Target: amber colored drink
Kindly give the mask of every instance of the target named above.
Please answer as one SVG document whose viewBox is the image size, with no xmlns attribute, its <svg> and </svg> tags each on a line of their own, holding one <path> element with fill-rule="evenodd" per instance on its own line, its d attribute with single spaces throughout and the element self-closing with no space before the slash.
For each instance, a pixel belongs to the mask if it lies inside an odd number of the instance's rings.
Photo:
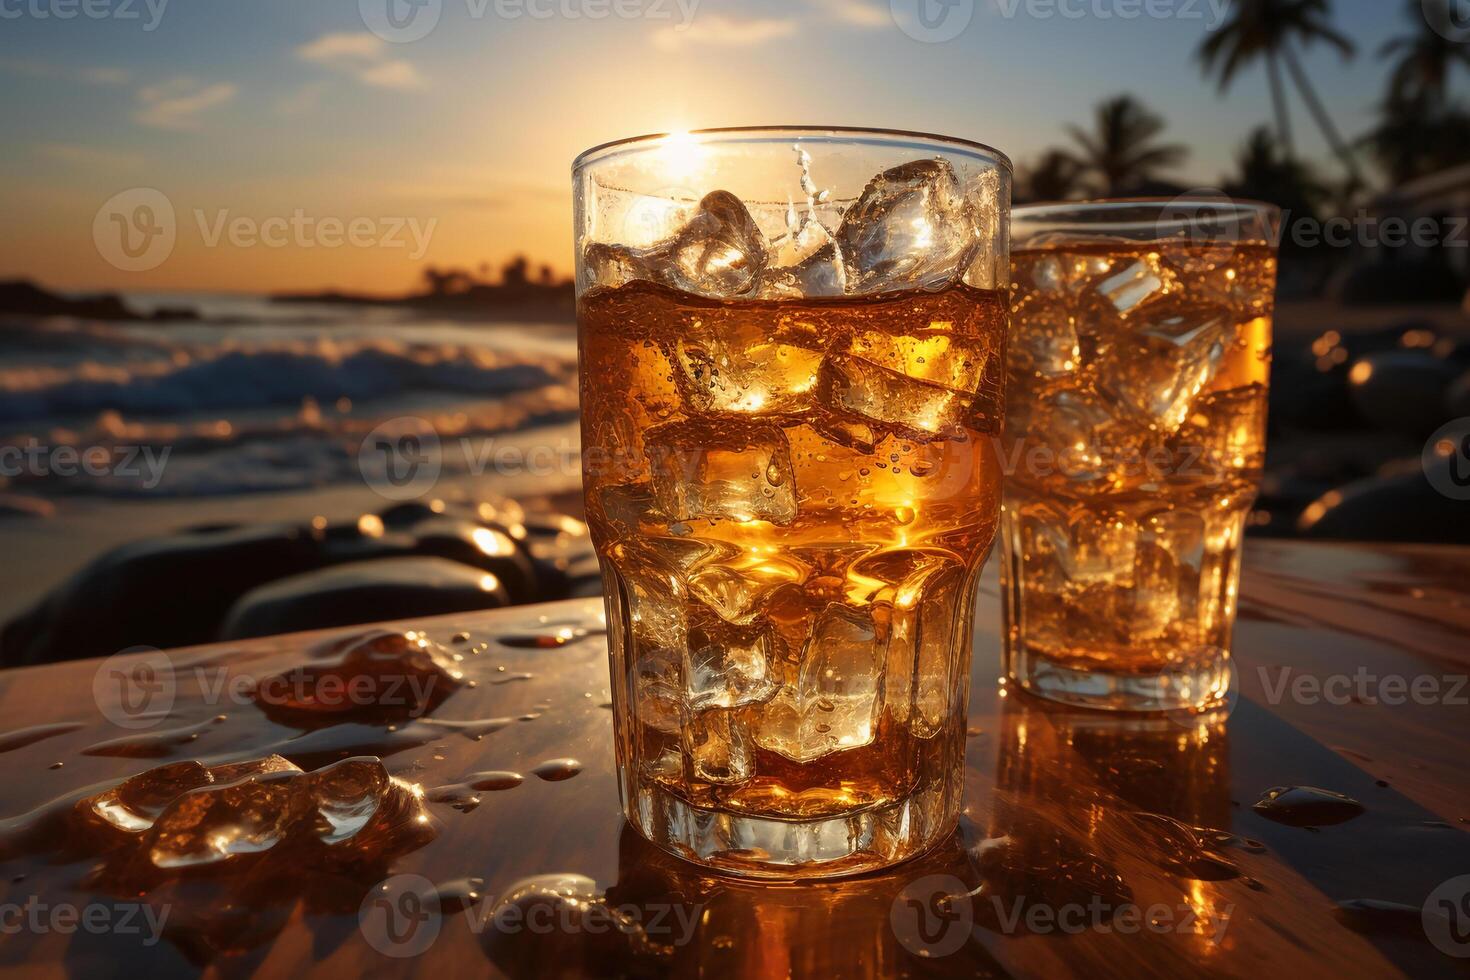
<svg viewBox="0 0 1470 980">
<path fill-rule="evenodd" d="M 1241 541 L 1262 468 L 1276 259 L 1266 244 L 1140 243 L 1122 241 L 1013 250 L 1013 335 L 1009 365 L 1003 534 L 1009 673 L 1021 685 L 1056 699 L 1098 707 L 1145 709 L 1196 708 L 1220 699 L 1229 683 L 1228 651 L 1235 612 Z"/>
<path fill-rule="evenodd" d="M 761 301 L 701 298 L 645 281 L 589 292 L 579 302 L 584 445 L 620 448 L 585 464 L 587 512 L 606 576 L 615 690 L 615 704 L 625 791 L 652 825 L 713 809 L 742 825 L 754 850 L 776 832 L 799 834 L 801 820 L 829 818 L 808 845 L 808 858 L 823 859 L 822 834 L 842 836 L 861 826 L 878 854 L 906 833 L 901 823 L 946 820 L 958 790 L 954 774 L 963 750 L 973 584 L 995 533 L 1001 482 L 994 435 L 999 430 L 1005 302 L 1000 292 L 964 286 L 863 297 Z"/>
<path fill-rule="evenodd" d="M 624 813 L 637 832 L 672 854 L 734 876 L 782 879 L 846 875 L 892 865 L 935 846 L 956 828 L 960 814 L 974 591 L 998 525 L 1002 485 L 998 454 L 1004 395 L 1010 163 L 981 144 L 914 133 L 771 127 L 634 138 L 590 149 L 573 164 L 583 479 L 587 517 L 603 575 L 616 754 Z"/>
</svg>

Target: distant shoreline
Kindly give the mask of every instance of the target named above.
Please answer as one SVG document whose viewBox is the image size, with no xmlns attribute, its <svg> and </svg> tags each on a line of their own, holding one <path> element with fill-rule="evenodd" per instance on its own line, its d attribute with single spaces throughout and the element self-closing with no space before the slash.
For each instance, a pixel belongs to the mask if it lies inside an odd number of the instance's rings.
<svg viewBox="0 0 1470 980">
<path fill-rule="evenodd" d="M 575 305 L 571 283 L 551 285 L 524 283 L 512 285 L 475 285 L 466 290 L 388 296 L 332 291 L 269 294 L 260 298 L 271 304 L 350 306 L 410 310 L 451 319 L 485 323 L 526 322 L 571 325 L 575 319 Z M 145 312 L 131 305 L 126 295 L 115 292 L 65 295 L 24 279 L 0 280 L 0 316 L 31 318 L 62 317 L 101 322 L 178 323 L 205 323 L 222 326 L 250 326 L 254 321 L 233 316 L 206 316 L 194 305 L 183 304 L 164 306 Z"/>
<path fill-rule="evenodd" d="M 316 292 L 270 294 L 269 303 L 349 305 L 408 309 L 451 317 L 482 320 L 572 323 L 575 316 L 574 294 L 570 282 L 551 285 L 524 283 L 491 285 L 477 283 L 462 290 L 427 292 L 397 296 L 384 296 L 331 290 Z"/>
</svg>

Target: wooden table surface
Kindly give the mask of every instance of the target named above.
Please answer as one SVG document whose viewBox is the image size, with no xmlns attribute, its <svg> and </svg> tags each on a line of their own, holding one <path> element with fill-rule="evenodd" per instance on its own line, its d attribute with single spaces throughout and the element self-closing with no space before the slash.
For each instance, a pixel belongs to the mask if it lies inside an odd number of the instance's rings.
<svg viewBox="0 0 1470 980">
<path fill-rule="evenodd" d="M 0 974 L 45 976 L 448 975 L 453 971 L 518 976 L 1247 976 L 1470 976 L 1470 890 L 1470 858 L 1470 707 L 1470 551 L 1250 542 L 1235 647 L 1240 694 L 1227 718 L 1124 717 L 1065 710 L 999 689 L 999 611 L 993 566 L 982 581 L 974 652 L 964 814 L 959 832 L 928 855 L 879 875 L 810 885 L 772 886 L 712 877 L 647 845 L 621 821 L 614 772 L 601 602 L 580 600 L 409 623 L 462 655 L 467 680 L 424 721 L 340 723 L 308 730 L 267 717 L 230 679 L 255 681 L 302 663 L 323 636 L 292 636 L 0 673 L 0 774 Z M 132 876 L 140 835 L 121 845 L 72 818 L 75 801 L 152 766 L 191 758 L 215 765 L 277 753 L 311 771 L 346 756 L 380 755 L 389 772 L 444 799 L 470 773 L 513 771 L 520 784 L 428 803 L 412 837 L 363 844 L 362 859 L 341 866 L 249 855 L 170 880 Z M 1271 787 L 1318 787 L 1361 802 L 1267 813 L 1252 808 Z M 121 718 L 113 684 L 115 669 L 150 682 L 156 702 Z M 526 645 L 528 637 L 571 636 L 562 646 Z"/>
</svg>

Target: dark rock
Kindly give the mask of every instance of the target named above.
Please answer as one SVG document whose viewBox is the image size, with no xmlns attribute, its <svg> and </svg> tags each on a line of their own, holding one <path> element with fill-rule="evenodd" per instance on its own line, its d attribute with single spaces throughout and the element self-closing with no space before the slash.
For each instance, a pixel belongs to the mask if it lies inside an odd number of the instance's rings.
<svg viewBox="0 0 1470 980">
<path fill-rule="evenodd" d="M 233 605 L 220 638 L 228 640 L 304 630 L 508 606 L 511 600 L 502 583 L 485 572 L 453 561 L 431 557 L 405 557 L 347 564 L 286 578 L 250 591 Z"/>
<path fill-rule="evenodd" d="M 1470 416 L 1470 370 L 1463 374 L 1448 387 L 1445 394 L 1446 419 L 1452 419 Z"/>
<path fill-rule="evenodd" d="M 318 566 L 318 548 L 306 528 L 279 523 L 209 531 L 189 532 L 129 543 L 99 557 L 46 597 L 35 608 L 8 624 L 0 636 L 0 653 L 6 666 L 109 655 L 131 646 L 175 647 L 213 640 L 220 622 L 238 595 L 267 582 Z"/>
<path fill-rule="evenodd" d="M 1383 261 L 1346 268 L 1329 287 L 1329 295 L 1339 302 L 1349 305 L 1458 302 L 1463 294 L 1465 286 L 1459 275 L 1444 262 L 1431 259 Z"/>
<path fill-rule="evenodd" d="M 1381 476 L 1350 483 L 1325 495 L 1305 510 L 1297 526 L 1303 538 L 1453 544 L 1470 544 L 1470 501 L 1455 500 L 1440 493 L 1431 485 L 1419 467 L 1389 476 Z"/>
<path fill-rule="evenodd" d="M 1310 351 L 1277 350 L 1271 368 L 1268 420 L 1273 432 L 1283 427 L 1322 431 L 1352 429 L 1361 423 L 1349 393 L 1346 366 L 1341 366 L 1325 371 L 1319 369 Z"/>
<path fill-rule="evenodd" d="M 454 599 L 434 600 L 431 587 L 403 592 L 401 605 L 381 605 L 370 619 L 430 614 L 455 609 L 552 600 L 588 593 L 596 572 L 593 551 L 582 522 L 543 510 L 530 515 L 515 501 L 447 507 L 440 502 L 399 504 L 352 521 L 248 526 L 225 524 L 200 525 L 171 535 L 125 545 L 99 557 L 0 632 L 0 664 L 8 666 L 108 655 L 133 646 L 176 647 L 219 640 L 226 617 L 246 594 L 281 580 L 342 566 L 358 567 L 422 558 L 455 567 L 458 579 L 437 576 L 434 582 L 480 581 L 487 572 L 496 579 L 493 600 L 480 596 L 468 607 Z M 290 629 L 308 629 L 360 621 L 321 605 L 319 618 L 310 615 L 311 604 L 293 606 Z M 479 518 L 480 513 L 530 519 L 535 530 L 509 529 Z"/>
<path fill-rule="evenodd" d="M 1379 428 L 1426 436 L 1445 421 L 1443 405 L 1446 391 L 1455 378 L 1454 367 L 1423 350 L 1394 350 L 1369 355 L 1355 362 L 1349 374 L 1350 394 L 1359 412 L 1368 423 Z"/>
<path fill-rule="evenodd" d="M 162 322 L 200 319 L 196 310 L 178 307 L 164 307 L 145 315 L 130 308 L 115 294 L 99 294 L 73 299 L 50 292 L 25 279 L 0 282 L 0 313 L 25 316 L 62 316 L 105 321 L 132 320 Z"/>
</svg>

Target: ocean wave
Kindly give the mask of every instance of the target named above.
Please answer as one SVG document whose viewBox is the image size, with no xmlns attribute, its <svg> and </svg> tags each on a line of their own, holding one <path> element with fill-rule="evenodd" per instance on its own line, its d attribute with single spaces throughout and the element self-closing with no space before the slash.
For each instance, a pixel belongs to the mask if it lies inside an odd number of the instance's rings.
<svg viewBox="0 0 1470 980">
<path fill-rule="evenodd" d="M 342 341 L 325 338 L 257 344 L 230 341 L 210 346 L 178 347 L 164 357 L 111 360 L 86 359 L 70 365 L 26 365 L 0 369 L 0 423 L 25 423 L 115 411 L 124 415 L 168 416 L 301 405 L 308 398 L 325 404 L 343 399 L 364 402 L 416 392 L 446 392 L 470 396 L 487 397 L 569 383 L 576 369 L 573 359 L 544 354 L 519 354 L 466 344 L 421 344 L 385 338 Z"/>
</svg>

